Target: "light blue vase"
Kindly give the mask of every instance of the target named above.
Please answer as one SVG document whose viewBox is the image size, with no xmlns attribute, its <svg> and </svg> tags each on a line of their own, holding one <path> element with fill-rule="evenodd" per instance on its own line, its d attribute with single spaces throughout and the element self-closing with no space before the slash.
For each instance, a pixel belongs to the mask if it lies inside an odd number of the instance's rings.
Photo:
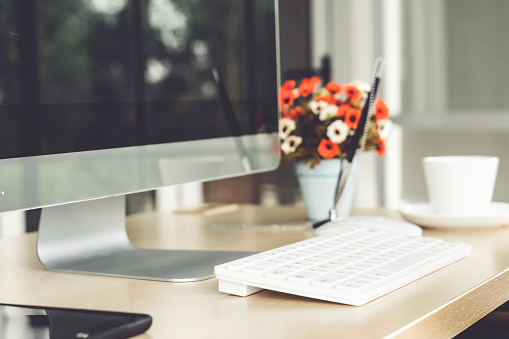
<svg viewBox="0 0 509 339">
<path fill-rule="evenodd" d="M 320 163 L 313 168 L 306 164 L 300 161 L 296 163 L 296 171 L 307 212 L 308 218 L 313 221 L 321 220 L 329 217 L 329 212 L 334 203 L 336 189 L 339 173 L 341 169 L 341 163 L 339 159 L 323 159 Z M 337 212 L 337 217 L 349 217 L 352 205 L 357 167 L 357 161 L 354 159 L 343 191 L 338 203 L 335 207 Z"/>
</svg>

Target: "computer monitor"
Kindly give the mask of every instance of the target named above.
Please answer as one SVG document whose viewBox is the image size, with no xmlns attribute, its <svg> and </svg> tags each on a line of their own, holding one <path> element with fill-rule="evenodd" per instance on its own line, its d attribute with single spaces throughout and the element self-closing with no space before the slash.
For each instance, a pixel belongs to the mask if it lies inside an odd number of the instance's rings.
<svg viewBox="0 0 509 339">
<path fill-rule="evenodd" d="M 279 162 L 277 127 L 279 73 L 277 0 L 75 0 L 0 0 L 0 212 L 42 208 L 37 250 L 41 263 L 50 270 L 171 281 L 192 281 L 212 277 L 214 265 L 246 255 L 242 252 L 190 251 L 173 251 L 138 249 L 130 243 L 125 230 L 125 195 L 181 183 L 242 175 L 275 169 Z"/>
</svg>

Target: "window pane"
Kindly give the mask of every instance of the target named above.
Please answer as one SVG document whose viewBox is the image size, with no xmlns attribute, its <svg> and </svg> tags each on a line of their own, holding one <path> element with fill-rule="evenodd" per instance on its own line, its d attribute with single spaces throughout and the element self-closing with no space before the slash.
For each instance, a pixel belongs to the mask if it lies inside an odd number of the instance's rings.
<svg viewBox="0 0 509 339">
<path fill-rule="evenodd" d="M 507 79 L 509 79 L 509 40 L 506 35 L 509 30 L 509 0 L 415 0 L 401 2 L 403 16 L 402 29 L 404 68 L 404 86 L 402 86 L 403 108 L 407 110 L 449 110 L 453 111 L 476 110 L 500 110 L 509 108 L 509 95 L 507 95 Z"/>
<path fill-rule="evenodd" d="M 427 197 L 421 161 L 422 157 L 433 155 L 492 155 L 501 157 L 494 197 L 494 201 L 509 201 L 509 192 L 503 188 L 509 183 L 509 157 L 505 146 L 509 144 L 509 97 L 507 87 L 509 76 L 509 40 L 506 35 L 509 30 L 509 0 L 401 0 L 401 32 L 402 72 L 401 87 L 402 161 L 402 199 L 410 201 L 426 201 Z"/>
</svg>

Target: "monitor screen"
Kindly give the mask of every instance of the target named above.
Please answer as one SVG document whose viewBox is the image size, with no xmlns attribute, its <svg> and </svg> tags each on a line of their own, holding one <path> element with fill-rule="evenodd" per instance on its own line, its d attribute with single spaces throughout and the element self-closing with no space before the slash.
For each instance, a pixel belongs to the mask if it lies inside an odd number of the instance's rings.
<svg viewBox="0 0 509 339">
<path fill-rule="evenodd" d="M 115 0 L 80 0 L 76 1 L 48 0 L 0 0 L 0 143 L 0 212 L 46 206 L 98 197 L 148 190 L 177 183 L 230 176 L 277 167 L 277 92 L 278 74 L 276 6 L 274 0 Z"/>
<path fill-rule="evenodd" d="M 278 47 L 278 0 L 0 0 L 0 213 L 43 207 L 38 236 L 38 256 L 44 266 L 51 270 L 172 281 L 193 281 L 212 277 L 214 265 L 248 254 L 151 250 L 134 248 L 127 237 L 123 220 L 125 216 L 124 195 L 175 184 L 241 175 L 274 169 L 279 165 L 278 118 L 279 58 Z"/>
</svg>

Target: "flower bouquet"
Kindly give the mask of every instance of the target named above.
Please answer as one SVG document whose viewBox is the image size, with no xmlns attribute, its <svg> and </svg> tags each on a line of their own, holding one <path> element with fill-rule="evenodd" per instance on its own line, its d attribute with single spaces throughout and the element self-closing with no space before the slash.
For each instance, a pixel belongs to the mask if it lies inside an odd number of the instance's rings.
<svg viewBox="0 0 509 339">
<path fill-rule="evenodd" d="M 279 99 L 282 113 L 279 126 L 279 134 L 281 141 L 282 161 L 301 160 L 312 168 L 318 164 L 323 159 L 343 158 L 350 145 L 360 119 L 362 108 L 366 100 L 369 90 L 369 85 L 361 83 L 354 83 L 342 85 L 335 82 L 329 82 L 323 87 L 319 87 L 322 81 L 319 77 L 303 78 L 299 85 L 293 80 L 286 81 L 280 88 Z M 376 150 L 379 156 L 384 156 L 386 149 L 386 141 L 390 133 L 392 123 L 389 119 L 389 111 L 383 98 L 377 98 L 374 104 L 374 112 L 367 121 L 368 127 L 364 150 Z"/>
</svg>

